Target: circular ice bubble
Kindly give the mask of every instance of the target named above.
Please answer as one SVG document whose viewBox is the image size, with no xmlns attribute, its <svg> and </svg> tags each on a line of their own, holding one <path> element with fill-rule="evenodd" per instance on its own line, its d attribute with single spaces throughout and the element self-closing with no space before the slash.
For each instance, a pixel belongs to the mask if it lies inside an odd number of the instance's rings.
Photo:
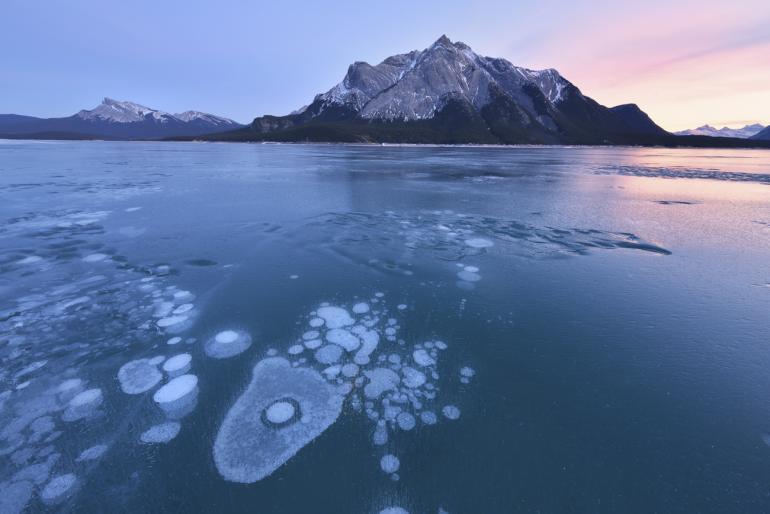
<svg viewBox="0 0 770 514">
<path fill-rule="evenodd" d="M 352 309 L 355 314 L 363 314 L 369 311 L 370 309 L 368 304 L 363 302 L 360 302 L 355 304 Z"/>
<path fill-rule="evenodd" d="M 465 366 L 460 369 L 460 374 L 462 377 L 471 378 L 475 375 L 475 371 L 473 368 Z"/>
<path fill-rule="evenodd" d="M 155 365 L 151 364 L 148 359 L 138 359 L 124 364 L 119 370 L 117 375 L 122 391 L 127 394 L 141 394 L 151 389 L 161 381 L 162 375 L 158 370 Z"/>
<path fill-rule="evenodd" d="M 400 467 L 400 462 L 398 458 L 394 455 L 390 454 L 386 454 L 381 458 L 380 462 L 380 466 L 382 470 L 386 473 L 390 474 L 398 471 Z"/>
<path fill-rule="evenodd" d="M 413 415 L 407 412 L 400 412 L 396 417 L 396 421 L 399 427 L 400 428 L 405 431 L 408 431 L 414 428 L 416 424 L 416 421 Z"/>
<path fill-rule="evenodd" d="M 410 513 L 406 510 L 400 507 L 395 506 L 393 507 L 389 507 L 384 509 L 379 512 L 379 514 L 408 514 Z"/>
<path fill-rule="evenodd" d="M 420 413 L 420 418 L 423 424 L 428 425 L 435 425 L 438 421 L 436 414 L 431 411 L 424 411 Z"/>
<path fill-rule="evenodd" d="M 182 425 L 178 422 L 171 421 L 155 425 L 150 428 L 141 434 L 140 438 L 141 442 L 149 444 L 164 444 L 169 442 L 175 438 L 179 433 Z"/>
<path fill-rule="evenodd" d="M 322 341 L 319 339 L 314 339 L 312 340 L 304 341 L 304 344 L 306 348 L 311 349 L 315 349 L 319 348 L 322 344 Z"/>
<path fill-rule="evenodd" d="M 459 419 L 460 415 L 460 409 L 453 405 L 446 405 L 442 410 L 443 415 L 448 419 L 455 420 Z"/>
<path fill-rule="evenodd" d="M 297 409 L 296 408 L 292 401 L 284 400 L 279 400 L 269 406 L 265 411 L 265 416 L 268 421 L 276 425 L 281 425 L 291 420 L 295 415 Z"/>
<path fill-rule="evenodd" d="M 431 366 L 436 364 L 436 361 L 430 356 L 426 350 L 422 349 L 418 349 L 413 352 L 413 358 L 416 363 L 421 366 L 426 367 Z"/>
<path fill-rule="evenodd" d="M 304 350 L 304 346 L 299 344 L 297 344 L 289 347 L 287 351 L 290 355 L 297 355 L 303 352 Z"/>
<path fill-rule="evenodd" d="M 471 272 L 464 270 L 457 273 L 458 278 L 463 281 L 468 282 L 476 282 L 480 281 L 482 277 L 477 273 Z"/>
<path fill-rule="evenodd" d="M 479 272 L 479 268 L 475 266 L 468 265 L 463 267 L 464 271 L 466 271 L 472 273 L 477 273 Z"/>
<path fill-rule="evenodd" d="M 311 340 L 319 338 L 320 334 L 317 330 L 311 330 L 304 333 L 303 332 L 302 339 L 305 340 Z"/>
<path fill-rule="evenodd" d="M 102 444 L 98 444 L 86 449 L 82 451 L 79 456 L 74 461 L 79 462 L 94 460 L 99 458 L 105 453 L 108 448 L 107 445 Z"/>
<path fill-rule="evenodd" d="M 342 347 L 348 352 L 354 351 L 360 346 L 360 342 L 359 338 L 347 330 L 338 328 L 329 330 L 326 334 L 327 341 Z"/>
<path fill-rule="evenodd" d="M 194 308 L 194 305 L 191 303 L 187 303 L 181 305 L 177 307 L 173 310 L 173 314 L 182 314 L 188 312 Z"/>
<path fill-rule="evenodd" d="M 167 383 L 155 392 L 153 399 L 169 416 L 176 417 L 181 417 L 187 414 L 195 405 L 197 398 L 198 387 L 197 389 L 198 380 L 197 376 L 190 374 L 186 374 L 174 378 Z"/>
<path fill-rule="evenodd" d="M 414 389 L 414 388 L 418 388 L 423 385 L 426 381 L 426 376 L 420 371 L 410 367 L 406 366 L 401 370 L 403 377 L 403 382 L 406 387 Z"/>
<path fill-rule="evenodd" d="M 171 338 L 167 341 L 168 346 L 169 345 L 175 345 L 181 342 L 182 340 L 182 338 L 178 336 L 176 336 Z"/>
<path fill-rule="evenodd" d="M 157 327 L 165 328 L 180 324 L 188 320 L 188 317 L 183 315 L 176 315 L 174 316 L 166 317 L 161 319 L 157 321 Z"/>
<path fill-rule="evenodd" d="M 190 370 L 192 357 L 189 353 L 181 353 L 183 354 L 178 354 L 168 359 L 163 366 L 163 370 L 171 377 L 175 377 L 186 373 Z"/>
<path fill-rule="evenodd" d="M 244 331 L 226 330 L 216 334 L 216 335 L 205 342 L 204 349 L 205 353 L 210 357 L 220 359 L 233 357 L 247 350 L 252 345 L 252 337 Z"/>
<path fill-rule="evenodd" d="M 483 238 L 473 238 L 465 240 L 465 244 L 470 247 L 479 249 L 483 248 L 487 248 L 493 246 L 494 244 L 493 242 L 487 239 Z"/>
<path fill-rule="evenodd" d="M 213 453 L 216 467 L 223 478 L 229 481 L 241 483 L 253 483 L 268 476 L 334 423 L 341 413 L 343 397 L 314 370 L 306 368 L 293 368 L 287 360 L 280 358 L 265 358 L 254 367 L 252 381 L 228 412 L 216 436 Z M 301 412 L 301 422 L 288 423 L 278 426 L 265 422 L 267 408 L 279 402 L 295 401 Z M 278 413 L 285 415 L 287 408 L 281 407 Z"/>
<path fill-rule="evenodd" d="M 343 351 L 341 347 L 333 344 L 329 344 L 320 348 L 315 352 L 314 356 L 317 361 L 322 364 L 332 364 L 336 362 L 341 358 Z"/>
<path fill-rule="evenodd" d="M 378 398 L 386 391 L 395 389 L 400 382 L 400 378 L 397 373 L 390 369 L 386 368 L 376 368 L 372 370 L 364 372 L 365 376 L 369 379 L 369 383 L 364 388 L 364 393 L 367 398 L 372 399 Z"/>
<path fill-rule="evenodd" d="M 103 400 L 103 395 L 101 389 L 97 388 L 93 388 L 80 393 L 70 400 L 67 407 L 62 415 L 62 419 L 69 422 L 78 420 L 90 416 L 101 404 Z"/>
<path fill-rule="evenodd" d="M 342 366 L 341 371 L 344 376 L 350 378 L 357 376 L 359 371 L 359 365 L 352 363 L 347 363 Z"/>
<path fill-rule="evenodd" d="M 323 326 L 325 322 L 322 318 L 321 318 L 315 317 L 317 318 L 313 318 L 309 321 L 309 325 L 314 328 L 317 328 Z"/>
<path fill-rule="evenodd" d="M 88 255 L 82 259 L 85 262 L 92 263 L 99 262 L 104 260 L 108 257 L 106 254 L 100 253 L 95 253 Z"/>
<path fill-rule="evenodd" d="M 354 324 L 355 321 L 346 310 L 340 307 L 330 306 L 325 306 L 319 308 L 316 312 L 317 316 L 325 321 L 326 326 L 330 329 L 340 328 L 346 326 Z"/>
<path fill-rule="evenodd" d="M 50 505 L 57 504 L 66 498 L 72 491 L 77 479 L 76 474 L 68 473 L 53 478 L 45 487 L 40 494 L 40 498 L 45 504 Z"/>
</svg>

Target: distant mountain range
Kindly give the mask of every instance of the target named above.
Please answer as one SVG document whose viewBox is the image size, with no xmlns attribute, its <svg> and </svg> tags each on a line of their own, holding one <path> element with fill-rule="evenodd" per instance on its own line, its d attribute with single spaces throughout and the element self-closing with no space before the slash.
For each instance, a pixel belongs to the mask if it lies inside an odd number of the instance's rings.
<svg viewBox="0 0 770 514">
<path fill-rule="evenodd" d="M 675 132 L 676 135 L 697 135 L 715 137 L 749 138 L 761 132 L 766 127 L 760 124 L 752 124 L 736 129 L 725 127 L 718 129 L 709 125 L 704 125 L 694 129 L 691 129 Z"/>
<path fill-rule="evenodd" d="M 188 111 L 177 114 L 172 114 L 140 105 L 136 103 L 105 98 L 101 104 L 92 110 L 83 110 L 69 117 L 55 118 L 41 118 L 11 114 L 0 114 L 0 137 L 56 139 L 157 139 L 184 136 L 196 136 L 235 129 L 243 126 L 232 120 L 196 111 Z"/>
</svg>

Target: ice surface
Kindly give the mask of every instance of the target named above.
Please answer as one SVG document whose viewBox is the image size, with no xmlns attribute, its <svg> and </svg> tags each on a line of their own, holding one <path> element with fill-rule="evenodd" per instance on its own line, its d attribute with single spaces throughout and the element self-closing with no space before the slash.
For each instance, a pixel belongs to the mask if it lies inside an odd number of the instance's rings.
<svg viewBox="0 0 770 514">
<path fill-rule="evenodd" d="M 268 358 L 261 361 L 254 367 L 252 379 L 248 387 L 227 413 L 216 437 L 213 451 L 215 464 L 222 477 L 229 481 L 244 483 L 252 483 L 262 479 L 272 473 L 335 422 L 342 409 L 342 396 L 315 371 L 304 368 L 293 368 L 289 362 L 282 358 Z M 277 402 L 287 402 L 291 400 L 300 412 L 282 426 L 266 425 L 267 415 L 266 410 Z"/>
<path fill-rule="evenodd" d="M 0 513 L 5 514 L 18 514 L 23 512 L 32 496 L 34 487 L 32 483 L 28 481 L 17 481 L 8 483 L 0 483 Z"/>
</svg>

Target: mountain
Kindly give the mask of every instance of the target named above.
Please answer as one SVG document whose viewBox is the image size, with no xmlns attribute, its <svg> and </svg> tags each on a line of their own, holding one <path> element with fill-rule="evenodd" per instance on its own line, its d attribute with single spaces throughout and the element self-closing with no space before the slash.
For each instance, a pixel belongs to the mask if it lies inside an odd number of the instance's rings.
<svg viewBox="0 0 770 514">
<path fill-rule="evenodd" d="M 306 107 L 285 116 L 261 116 L 245 128 L 205 138 L 224 140 L 337 141 L 439 143 L 585 143 L 630 142 L 639 137 L 658 137 L 669 135 L 634 104 L 608 108 L 586 96 L 574 85 L 553 69 L 536 71 L 515 66 L 504 59 L 479 56 L 466 44 L 442 36 L 427 49 L 393 56 L 374 66 L 362 61 L 351 65 L 342 81 L 325 93 L 319 95 Z"/>
<path fill-rule="evenodd" d="M 727 127 L 719 129 L 709 125 L 704 125 L 694 129 L 691 129 L 675 132 L 676 135 L 697 135 L 715 137 L 751 138 L 753 136 L 757 134 L 765 128 L 763 125 L 757 124 L 750 125 L 747 125 L 741 128 L 734 129 Z"/>
<path fill-rule="evenodd" d="M 121 101 L 105 98 L 101 104 L 90 110 L 82 110 L 72 116 L 60 118 L 40 118 L 10 114 L 0 116 L 0 137 L 20 138 L 73 139 L 156 139 L 183 136 L 195 136 L 234 129 L 242 126 L 233 120 L 195 111 L 188 111 L 178 114 L 172 114 L 131 102 Z"/>
<path fill-rule="evenodd" d="M 758 133 L 749 138 L 753 140 L 770 141 L 770 126 L 769 126 L 764 129 Z"/>
</svg>

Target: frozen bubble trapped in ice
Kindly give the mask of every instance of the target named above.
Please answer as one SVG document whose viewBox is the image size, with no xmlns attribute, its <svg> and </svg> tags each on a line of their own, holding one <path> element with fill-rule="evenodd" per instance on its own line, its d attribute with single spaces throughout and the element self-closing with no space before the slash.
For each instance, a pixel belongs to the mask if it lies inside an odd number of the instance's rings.
<svg viewBox="0 0 770 514">
<path fill-rule="evenodd" d="M 390 454 L 386 454 L 381 458 L 380 462 L 380 466 L 383 471 L 388 474 L 397 472 L 400 466 L 400 462 L 398 458 L 394 455 Z"/>
<path fill-rule="evenodd" d="M 73 474 L 69 473 L 55 477 L 47 484 L 40 494 L 40 497 L 43 502 L 49 505 L 59 503 L 71 494 L 78 478 Z"/>
<path fill-rule="evenodd" d="M 204 349 L 206 353 L 209 357 L 220 359 L 232 357 L 241 353 L 248 349 L 252 343 L 252 338 L 248 333 L 238 330 L 226 330 L 216 334 L 216 335 L 205 342 Z"/>
<path fill-rule="evenodd" d="M 465 240 L 465 244 L 470 247 L 479 249 L 483 248 L 487 248 L 493 246 L 494 244 L 492 241 L 484 238 L 473 238 Z"/>
<path fill-rule="evenodd" d="M 355 321 L 346 310 L 340 307 L 330 306 L 325 306 L 319 308 L 316 312 L 317 316 L 325 321 L 327 328 L 331 329 L 340 328 L 354 324 Z"/>
<path fill-rule="evenodd" d="M 150 363 L 148 359 L 138 359 L 125 364 L 118 370 L 118 378 L 122 391 L 127 394 L 141 394 L 151 389 L 161 381 L 162 375 L 158 370 L 156 366 Z"/>
<path fill-rule="evenodd" d="M 253 483 L 269 475 L 335 422 L 341 411 L 343 397 L 315 371 L 307 368 L 293 368 L 287 360 L 280 358 L 265 358 L 254 367 L 252 381 L 228 412 L 217 434 L 214 446 L 214 461 L 219 472 L 226 480 L 243 483 Z M 275 423 L 285 419 L 284 423 Z"/>
<path fill-rule="evenodd" d="M 141 434 L 140 439 L 143 443 L 152 444 L 164 444 L 169 442 L 175 438 L 179 433 L 182 425 L 178 422 L 171 421 L 155 425 L 150 428 Z"/>
</svg>

